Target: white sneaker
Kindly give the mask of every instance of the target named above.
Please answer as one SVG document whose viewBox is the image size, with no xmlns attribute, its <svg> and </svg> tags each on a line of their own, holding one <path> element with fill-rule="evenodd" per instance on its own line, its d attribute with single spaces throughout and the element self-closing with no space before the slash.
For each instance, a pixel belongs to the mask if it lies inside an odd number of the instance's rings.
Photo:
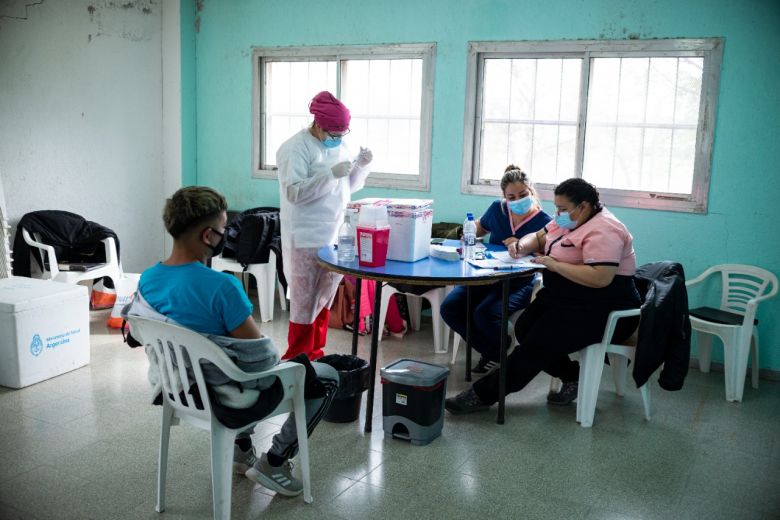
<svg viewBox="0 0 780 520">
<path fill-rule="evenodd" d="M 234 473 L 243 474 L 253 466 L 257 461 L 257 460 L 252 447 L 247 451 L 242 451 L 238 445 L 234 445 L 233 469 Z"/>
<path fill-rule="evenodd" d="M 472 368 L 472 373 L 481 374 L 486 374 L 496 369 L 499 365 L 497 362 L 488 360 L 482 356 L 478 361 L 477 365 Z"/>
<path fill-rule="evenodd" d="M 298 496 L 303 490 L 303 482 L 292 475 L 292 463 L 288 460 L 284 462 L 281 466 L 276 467 L 269 464 L 266 453 L 263 453 L 260 458 L 252 467 L 247 470 L 245 474 L 247 478 L 269 489 L 286 496 Z"/>
</svg>

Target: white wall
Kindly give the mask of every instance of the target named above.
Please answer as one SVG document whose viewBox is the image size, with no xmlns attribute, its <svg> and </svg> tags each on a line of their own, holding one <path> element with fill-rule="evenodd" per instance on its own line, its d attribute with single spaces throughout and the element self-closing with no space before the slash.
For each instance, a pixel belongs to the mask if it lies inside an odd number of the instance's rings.
<svg viewBox="0 0 780 520">
<path fill-rule="evenodd" d="M 113 229 L 119 235 L 124 270 L 137 273 L 163 256 L 163 231 L 160 212 L 164 201 L 162 119 L 162 9 L 160 0 L 111 1 L 107 0 L 46 0 L 38 3 L 15 0 L 0 2 L 0 172 L 12 226 L 26 212 L 42 209 L 68 210 Z"/>
<path fill-rule="evenodd" d="M 180 0 L 164 0 L 162 16 L 162 93 L 163 115 L 162 131 L 163 151 L 163 197 L 168 199 L 182 184 L 182 113 L 181 90 L 181 45 Z M 163 257 L 167 257 L 173 246 L 172 236 L 164 232 Z"/>
</svg>

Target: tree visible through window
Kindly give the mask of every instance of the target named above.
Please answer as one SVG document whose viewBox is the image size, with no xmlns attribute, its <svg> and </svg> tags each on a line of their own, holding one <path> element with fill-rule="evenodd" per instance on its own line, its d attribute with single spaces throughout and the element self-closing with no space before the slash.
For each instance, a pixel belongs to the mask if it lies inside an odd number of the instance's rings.
<svg viewBox="0 0 780 520">
<path fill-rule="evenodd" d="M 569 177 L 582 177 L 598 186 L 610 204 L 698 212 L 705 212 L 722 41 L 714 40 L 670 40 L 603 42 L 528 42 L 472 43 L 470 49 L 469 96 L 473 101 L 466 116 L 464 170 L 464 189 L 476 193 L 491 193 L 507 164 L 514 163 L 529 171 L 543 196 L 549 196 L 554 185 Z"/>
<path fill-rule="evenodd" d="M 593 58 L 591 64 L 591 78 L 588 103 L 583 177 L 597 185 L 619 189 L 686 194 L 693 193 L 694 163 L 703 70 L 703 57 L 657 57 L 652 58 Z"/>
<path fill-rule="evenodd" d="M 507 164 L 514 163 L 536 173 L 536 182 L 555 183 L 571 176 L 574 167 L 581 59 L 510 59 L 499 58 L 484 60 L 483 115 L 481 147 L 480 179 L 499 181 Z"/>
<path fill-rule="evenodd" d="M 255 136 L 256 143 L 254 173 L 255 177 L 274 177 L 276 149 L 291 135 L 310 124 L 312 119 L 307 104 L 318 91 L 328 90 L 341 99 L 351 111 L 350 133 L 343 139 L 355 154 L 361 145 L 370 147 L 375 155 L 369 185 L 404 187 L 411 189 L 428 189 L 430 173 L 430 151 L 434 46 L 430 44 L 369 47 L 256 49 L 254 55 L 256 65 Z"/>
</svg>

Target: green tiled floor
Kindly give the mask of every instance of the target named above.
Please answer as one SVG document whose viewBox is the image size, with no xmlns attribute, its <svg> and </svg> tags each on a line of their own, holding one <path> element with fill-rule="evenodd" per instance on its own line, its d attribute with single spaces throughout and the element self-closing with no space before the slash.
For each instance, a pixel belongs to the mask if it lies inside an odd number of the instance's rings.
<svg viewBox="0 0 780 520">
<path fill-rule="evenodd" d="M 383 437 L 380 386 L 375 399 L 372 434 L 363 434 L 361 421 L 345 424 L 321 423 L 311 439 L 314 504 L 280 497 L 240 476 L 233 479 L 233 518 L 296 519 L 406 518 L 653 519 L 780 519 L 780 383 L 762 381 L 758 392 L 747 385 L 743 404 L 725 402 L 722 373 L 690 373 L 682 392 L 669 393 L 652 384 L 653 417 L 650 423 L 643 421 L 639 393 L 632 389 L 624 398 L 615 396 L 610 376 L 605 370 L 593 429 L 582 429 L 575 421 L 575 407 L 547 407 L 545 400 L 549 379 L 540 375 L 527 389 L 508 398 L 506 425 L 495 425 L 495 410 L 468 416 L 446 416 L 442 437 L 421 448 Z M 92 313 L 92 360 L 89 366 L 19 391 L 0 389 L 0 519 L 38 519 L 177 519 L 210 518 L 212 514 L 208 435 L 184 425 L 172 432 L 166 513 L 162 516 L 154 511 L 160 409 L 149 406 L 144 352 L 127 348 L 118 334 L 104 327 L 105 313 Z M 423 330 L 409 334 L 405 339 L 385 338 L 380 347 L 380 366 L 403 356 L 447 365 L 448 355 L 433 355 L 430 322 L 423 322 Z M 277 310 L 276 321 L 260 327 L 280 345 L 285 345 L 287 314 Z M 348 332 L 330 330 L 328 352 L 348 352 L 351 342 Z M 253 439 L 261 450 L 267 448 L 280 420 L 259 426 Z M 464 351 L 447 383 L 450 396 L 463 388 Z M 367 359 L 368 337 L 360 339 L 360 355 Z"/>
</svg>

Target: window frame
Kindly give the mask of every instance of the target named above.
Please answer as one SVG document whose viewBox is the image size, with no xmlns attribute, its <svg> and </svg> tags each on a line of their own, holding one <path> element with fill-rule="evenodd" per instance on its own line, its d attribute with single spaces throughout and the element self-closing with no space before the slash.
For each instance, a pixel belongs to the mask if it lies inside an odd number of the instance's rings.
<svg viewBox="0 0 780 520">
<path fill-rule="evenodd" d="M 571 176 L 582 177 L 584 159 L 585 137 L 591 58 L 620 57 L 677 57 L 694 56 L 703 58 L 702 87 L 697 128 L 691 195 L 598 187 L 602 199 L 607 205 L 706 214 L 708 205 L 708 194 L 711 175 L 712 153 L 724 38 L 703 38 L 697 39 L 542 41 L 487 42 L 471 41 L 468 45 L 466 95 L 461 193 L 495 196 L 499 181 L 478 180 L 480 162 L 481 138 L 480 132 L 485 59 L 496 58 L 512 59 L 517 58 L 543 59 L 548 58 L 581 58 L 580 97 L 576 130 L 575 169 Z M 537 193 L 543 200 L 553 200 L 554 185 L 547 183 L 535 183 Z"/>
<path fill-rule="evenodd" d="M 253 101 L 252 162 L 251 166 L 252 178 L 263 179 L 278 179 L 277 168 L 263 168 L 266 164 L 263 155 L 263 141 L 265 134 L 265 63 L 269 61 L 337 61 L 336 73 L 337 91 L 341 90 L 341 67 L 339 62 L 344 60 L 395 59 L 422 59 L 422 71 L 419 158 L 419 174 L 413 175 L 372 171 L 366 182 L 366 187 L 382 187 L 424 191 L 429 191 L 431 174 L 433 102 L 436 43 L 413 43 L 409 44 L 320 46 L 274 47 L 255 47 L 252 52 L 253 76 Z"/>
</svg>

